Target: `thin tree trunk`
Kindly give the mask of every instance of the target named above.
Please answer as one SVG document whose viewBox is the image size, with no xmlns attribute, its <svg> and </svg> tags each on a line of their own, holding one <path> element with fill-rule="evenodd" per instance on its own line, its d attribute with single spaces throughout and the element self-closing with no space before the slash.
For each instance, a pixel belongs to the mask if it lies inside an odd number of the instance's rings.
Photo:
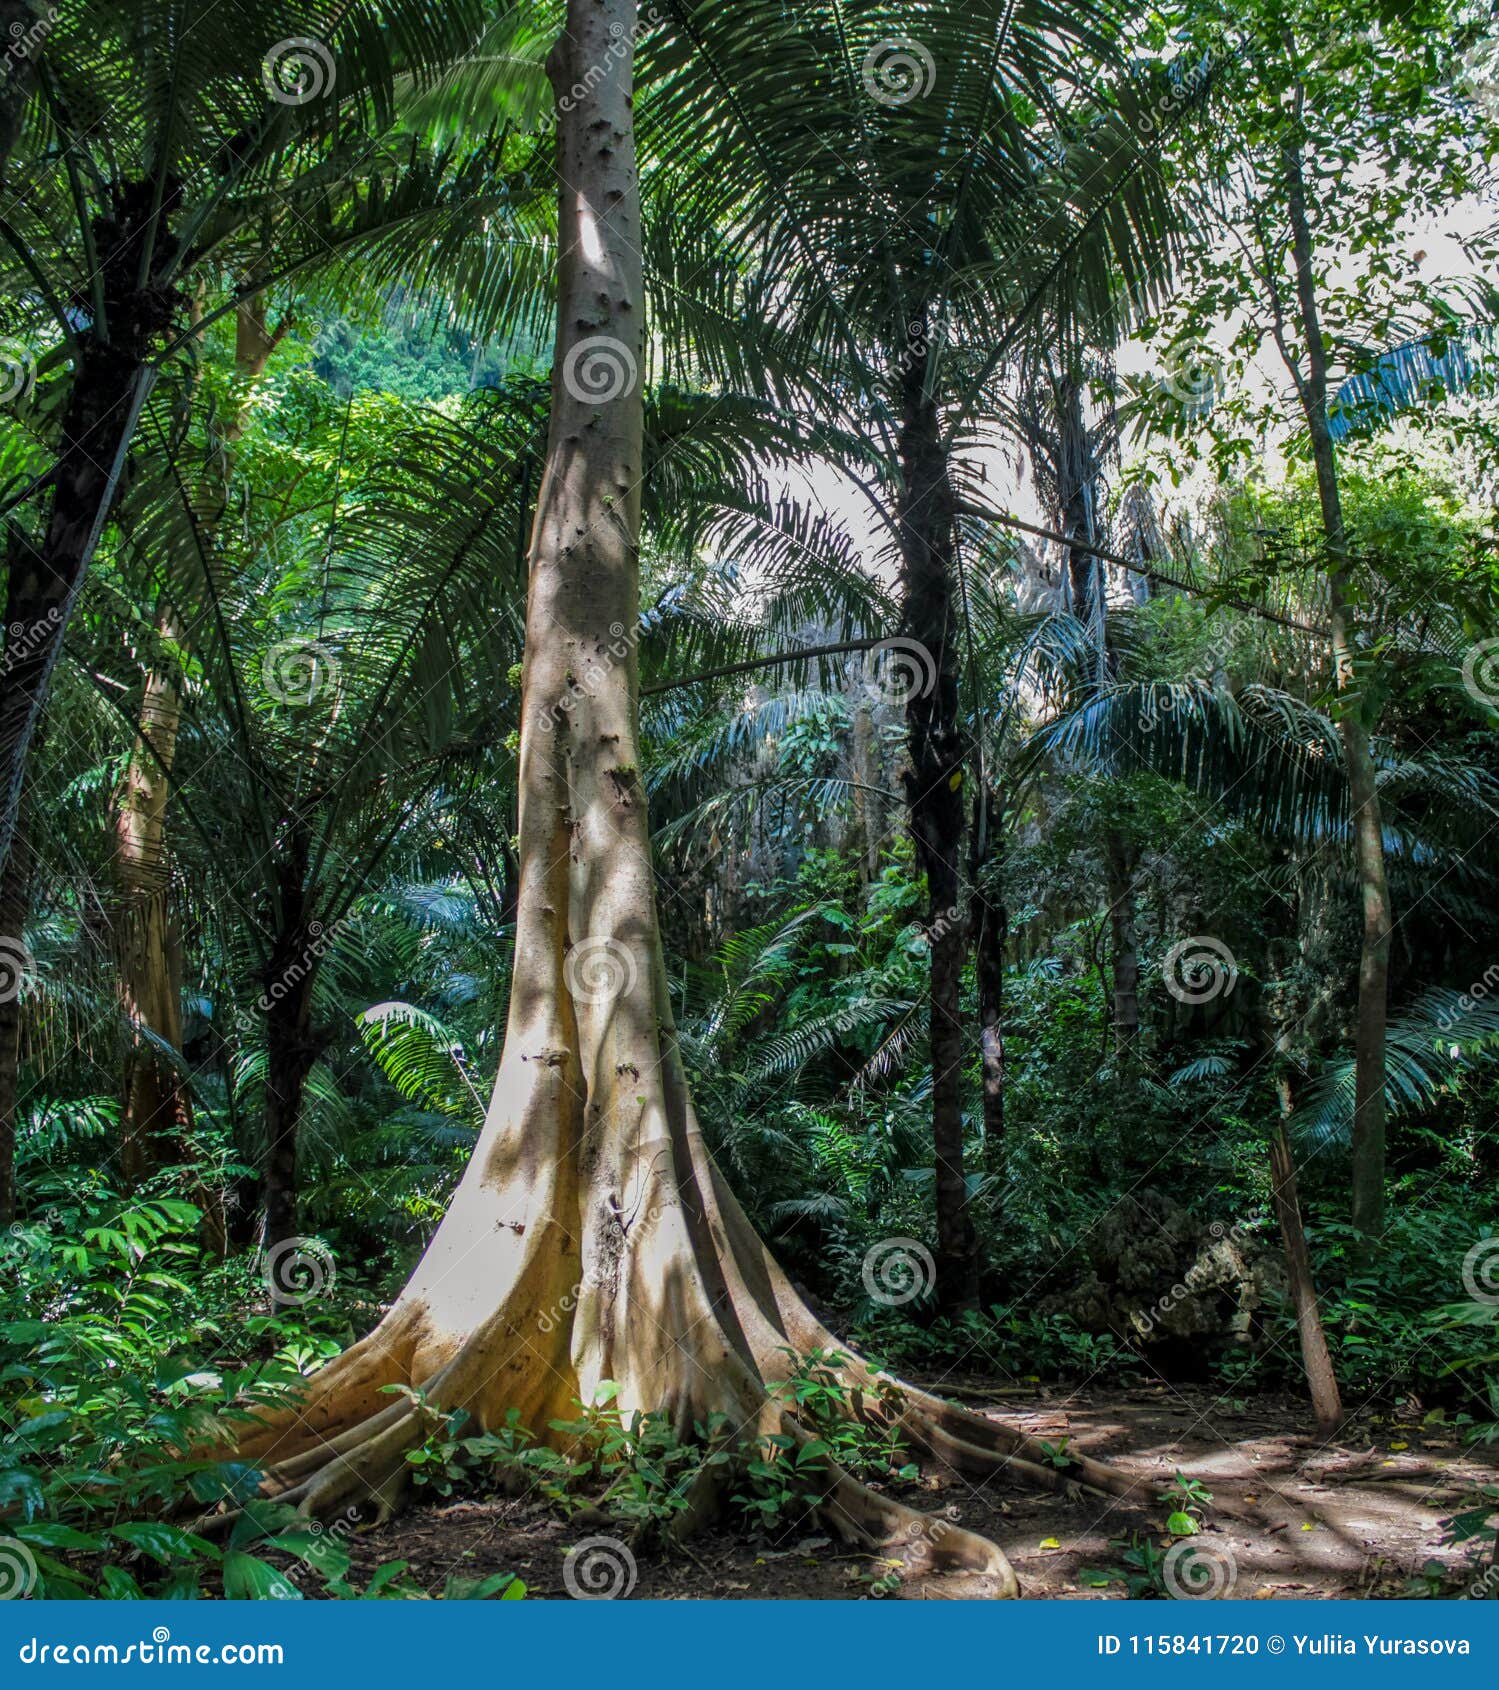
<svg viewBox="0 0 1499 1690">
<path fill-rule="evenodd" d="M 1109 900 L 1114 1011 L 1113 1018 L 1115 1051 L 1118 1058 L 1127 1058 L 1138 1045 L 1140 1022 L 1138 987 L 1139 969 L 1136 904 L 1133 881 L 1134 857 L 1115 830 L 1108 830 L 1104 836 L 1106 872 L 1106 894 Z"/>
<path fill-rule="evenodd" d="M 1008 939 L 1008 915 L 1003 892 L 1004 835 L 1002 831 L 1004 806 L 1002 797 L 989 790 L 983 795 L 984 813 L 974 821 L 973 911 L 971 921 L 979 1029 L 986 1173 L 992 1178 L 1002 1177 L 1005 1160 L 1005 1103 L 1004 982 L 1005 952 Z M 981 860 L 977 840 L 982 836 L 984 844 Z"/>
<path fill-rule="evenodd" d="M 116 958 L 122 1004 L 133 1025 L 180 1052 L 182 960 L 180 929 L 171 907 L 167 817 L 181 716 L 178 657 L 168 648 L 147 674 L 136 740 L 116 799 L 117 881 L 122 906 Z M 179 1150 L 191 1130 L 191 1098 L 177 1073 L 148 1040 L 138 1036 L 126 1064 L 121 1140 L 125 1177 L 134 1185 Z M 222 426 L 221 481 L 200 487 L 198 521 L 207 544 L 221 519 L 231 475 L 233 450 L 243 435 L 249 399 L 290 322 L 273 331 L 266 325 L 263 295 L 245 301 L 236 312 L 236 375 L 240 385 Z M 227 1243 L 222 1192 L 203 1184 L 197 1194 L 205 1214 L 204 1247 L 221 1255 Z M 180 647 L 185 635 L 169 605 L 163 603 L 156 630 L 163 648 Z"/>
<path fill-rule="evenodd" d="M 137 738 L 116 803 L 116 877 L 121 901 L 116 956 L 122 1005 L 133 1026 L 152 1035 L 180 1053 L 182 1043 L 180 945 L 170 906 L 170 874 L 165 825 L 170 779 L 180 725 L 181 705 L 175 675 L 164 659 L 148 675 Z M 171 1062 L 138 1032 L 126 1064 L 124 1111 L 121 1126 L 121 1158 L 126 1180 L 137 1184 L 178 1148 L 191 1123 L 188 1094 Z M 162 641 L 175 643 L 179 633 L 169 611 L 163 613 L 157 628 Z"/>
<path fill-rule="evenodd" d="M 299 1234 L 298 1147 L 306 1084 L 320 1048 L 307 1021 L 310 990 L 290 990 L 283 999 L 273 1000 L 267 1015 L 267 1052 L 264 1111 L 267 1145 L 262 1186 L 265 1216 L 264 1247 L 268 1251 Z"/>
<path fill-rule="evenodd" d="M 1278 1123 L 1271 1141 L 1270 1160 L 1272 1195 L 1284 1245 L 1290 1289 L 1306 1378 L 1317 1424 L 1325 1431 L 1333 1431 L 1342 1424 L 1344 1417 L 1339 1390 L 1325 1336 L 1304 1230 L 1293 1157 L 1284 1123 Z"/>
<path fill-rule="evenodd" d="M 264 1096 L 265 1152 L 261 1188 L 265 1217 L 263 1238 L 266 1251 L 298 1235 L 298 1146 L 306 1082 L 322 1046 L 312 1022 L 313 989 L 322 952 L 321 933 L 307 908 L 305 887 L 312 844 L 304 826 L 293 824 L 278 873 L 278 935 L 264 973 L 266 1029 L 266 1062 Z"/>
<path fill-rule="evenodd" d="M 7 988 L 0 996 L 0 1228 L 8 1227 L 15 1220 L 17 1196 L 15 1179 L 22 1016 L 20 982 L 25 955 L 24 930 L 30 909 L 31 856 L 24 814 L 15 834 L 11 853 L 0 875 L 0 966 L 4 971 Z"/>
<path fill-rule="evenodd" d="M 1292 143 L 1285 148 L 1287 202 L 1301 331 L 1307 348 L 1307 371 L 1297 383 L 1311 441 L 1327 556 L 1330 636 L 1339 704 L 1337 714 L 1349 788 L 1351 824 L 1362 910 L 1356 1046 L 1355 1101 L 1352 1135 L 1352 1219 L 1365 1238 L 1377 1238 L 1384 1229 L 1386 1134 L 1385 1069 L 1389 961 L 1393 924 L 1384 853 L 1382 818 L 1360 681 L 1351 605 L 1348 541 L 1342 508 L 1334 445 L 1328 422 L 1328 360 L 1320 323 L 1312 240 L 1299 145 Z"/>
<path fill-rule="evenodd" d="M 925 323 L 914 322 L 901 377 L 903 493 L 897 515 L 902 553 L 903 635 L 916 646 L 906 707 L 910 764 L 905 779 L 917 864 L 927 880 L 929 903 L 929 1050 L 931 1062 L 936 1222 L 936 1293 L 939 1306 L 950 1312 L 975 1305 L 977 1298 L 976 1243 L 968 1199 L 964 1161 L 962 1101 L 963 1032 L 961 986 L 968 931 L 958 909 L 965 816 L 963 792 L 965 748 L 959 726 L 958 691 L 954 649 L 957 627 L 953 601 L 955 506 L 937 407 L 926 386 L 930 338 Z"/>
</svg>

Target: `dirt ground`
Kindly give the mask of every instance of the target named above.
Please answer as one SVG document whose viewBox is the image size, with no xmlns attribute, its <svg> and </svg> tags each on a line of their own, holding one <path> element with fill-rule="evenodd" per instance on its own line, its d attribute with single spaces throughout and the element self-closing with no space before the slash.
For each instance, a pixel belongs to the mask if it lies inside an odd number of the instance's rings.
<svg viewBox="0 0 1499 1690">
<path fill-rule="evenodd" d="M 1164 1548 L 1166 1508 L 1155 1497 L 1177 1472 L 1201 1481 L 1213 1495 L 1199 1543 L 1218 1560 L 1227 1552 L 1234 1597 L 1325 1599 L 1459 1594 L 1465 1585 L 1462 1550 L 1442 1547 L 1441 1518 L 1461 1509 L 1478 1485 L 1499 1483 L 1499 1447 L 1465 1451 L 1456 1433 L 1415 1406 L 1363 1414 L 1332 1444 L 1314 1434 L 1304 1403 L 1272 1397 L 1227 1400 L 1176 1384 L 1087 1391 L 1037 1387 L 1034 1396 L 1000 1398 L 978 1384 L 958 1387 L 967 1406 L 1139 1474 L 1138 1500 L 1026 1493 L 1000 1483 L 975 1486 L 962 1476 L 932 1470 L 897 1494 L 915 1506 L 946 1515 L 1000 1543 L 1014 1565 L 1026 1598 L 1119 1599 L 1126 1593 L 1120 1581 L 1098 1586 L 1098 1574 L 1120 1565 L 1122 1541 L 1137 1533 Z M 495 1498 L 416 1508 L 351 1541 L 357 1578 L 386 1560 L 406 1560 L 417 1583 L 440 1592 L 448 1576 L 513 1571 L 526 1581 L 529 1599 L 568 1599 L 561 1572 L 568 1549 L 611 1528 L 604 1518 L 563 1521 L 534 1500 Z M 632 1596 L 637 1599 L 854 1599 L 866 1597 L 888 1567 L 817 1532 L 791 1543 L 757 1543 L 733 1520 L 673 1552 L 642 1550 Z M 890 1580 L 884 1593 L 895 1599 L 942 1595 L 939 1584 L 905 1588 Z"/>
</svg>

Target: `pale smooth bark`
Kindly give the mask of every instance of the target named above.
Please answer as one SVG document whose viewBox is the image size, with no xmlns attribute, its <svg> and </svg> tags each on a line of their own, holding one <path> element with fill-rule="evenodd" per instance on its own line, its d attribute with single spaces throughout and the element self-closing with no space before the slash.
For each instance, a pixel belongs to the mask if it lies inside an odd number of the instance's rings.
<svg viewBox="0 0 1499 1690">
<path fill-rule="evenodd" d="M 642 356 L 642 288 L 629 52 L 637 15 L 634 0 L 569 0 L 567 27 L 548 65 L 559 97 L 560 272 L 551 433 L 533 540 L 520 748 L 520 874 L 513 995 L 501 1064 L 486 1125 L 447 1215 L 405 1290 L 374 1332 L 312 1378 L 300 1406 L 243 1440 L 239 1453 L 266 1464 L 266 1490 L 319 1515 L 362 1498 L 392 1508 L 402 1485 L 405 1450 L 421 1437 L 433 1407 L 466 1410 L 482 1428 L 502 1424 L 508 1410 L 544 1439 L 610 1381 L 620 1410 L 662 1412 L 684 1437 L 717 1415 L 731 1438 L 810 1434 L 778 1391 L 799 1352 L 845 1350 L 806 1308 L 753 1230 L 710 1159 L 686 1083 L 666 986 L 638 748 L 638 544 L 643 415 L 638 381 L 627 374 Z M 1003 1471 L 1042 1486 L 1126 1493 L 1132 1481 L 1083 1457 L 1049 1469 L 1037 1441 L 891 1380 L 879 1388 L 868 1364 L 850 1355 L 841 1367 L 853 1413 L 896 1420 L 916 1448 L 975 1476 Z M 877 1495 L 828 1462 L 817 1511 L 843 1538 L 896 1556 L 910 1573 L 953 1571 L 973 1578 L 972 1594 L 1016 1595 L 1014 1573 L 994 1544 Z M 715 1507 L 724 1469 L 706 1467 L 676 1530 L 689 1531 Z M 589 351 L 612 361 L 618 378 L 582 368 Z M 420 1402 L 389 1395 L 391 1384 L 419 1390 Z"/>
</svg>

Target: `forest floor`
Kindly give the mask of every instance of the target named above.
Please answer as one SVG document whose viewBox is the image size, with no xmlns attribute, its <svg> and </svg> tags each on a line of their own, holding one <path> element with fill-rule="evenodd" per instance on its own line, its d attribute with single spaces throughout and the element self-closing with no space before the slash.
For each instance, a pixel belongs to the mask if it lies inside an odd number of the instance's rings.
<svg viewBox="0 0 1499 1690">
<path fill-rule="evenodd" d="M 1304 1402 L 1278 1396 L 1225 1399 L 1204 1389 L 1162 1384 L 1125 1388 L 1033 1387 L 1024 1398 L 975 1382 L 956 1387 L 967 1406 L 1140 1475 L 1139 1500 L 1036 1494 L 997 1482 L 976 1486 L 960 1475 L 934 1471 L 895 1492 L 915 1507 L 947 1516 L 999 1543 L 1013 1562 L 1027 1598 L 1116 1599 L 1126 1594 L 1120 1580 L 1104 1583 L 1134 1532 L 1163 1547 L 1166 1509 L 1155 1498 L 1179 1471 L 1213 1493 L 1201 1545 L 1228 1553 L 1236 1570 L 1234 1597 L 1327 1599 L 1460 1593 L 1464 1586 L 1462 1551 L 1442 1545 L 1441 1519 L 1463 1509 L 1479 1485 L 1499 1483 L 1499 1447 L 1465 1451 L 1456 1432 L 1415 1404 L 1357 1415 L 1332 1443 L 1314 1434 Z M 383 1561 L 405 1560 L 421 1585 L 440 1590 L 448 1576 L 513 1571 L 526 1581 L 530 1599 L 566 1599 L 562 1562 L 573 1544 L 612 1529 L 605 1519 L 563 1521 L 540 1499 L 495 1497 L 414 1508 L 351 1541 L 355 1568 L 366 1575 Z M 733 1519 L 678 1551 L 640 1551 L 635 1598 L 853 1599 L 866 1596 L 887 1567 L 813 1529 L 787 1543 L 757 1542 Z M 941 1595 L 939 1581 L 893 1595 Z"/>
</svg>

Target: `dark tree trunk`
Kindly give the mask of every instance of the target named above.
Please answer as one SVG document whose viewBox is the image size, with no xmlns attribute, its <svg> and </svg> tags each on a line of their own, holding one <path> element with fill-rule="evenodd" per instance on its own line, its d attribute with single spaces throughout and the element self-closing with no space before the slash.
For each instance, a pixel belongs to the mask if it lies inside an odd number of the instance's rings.
<svg viewBox="0 0 1499 1690">
<path fill-rule="evenodd" d="M 22 1011 L 19 995 L 24 956 L 24 930 L 30 907 L 31 856 L 24 817 L 0 878 L 0 965 L 6 989 L 0 993 L 0 1227 L 9 1227 L 16 1215 L 15 1168 Z"/>
<path fill-rule="evenodd" d="M 299 1187 L 297 1169 L 298 1139 L 307 1080 L 319 1051 L 308 1026 L 307 1003 L 311 989 L 289 991 L 280 1001 L 273 1001 L 267 1016 L 267 1061 L 265 1091 L 266 1160 L 262 1189 L 265 1213 L 264 1245 L 267 1250 L 298 1234 Z"/>
<path fill-rule="evenodd" d="M 62 418 L 57 461 L 52 474 L 52 502 L 40 548 L 12 530 L 5 612 L 7 649 L 0 670 L 0 865 L 9 854 L 25 780 L 27 761 L 71 611 L 113 503 L 129 441 L 155 377 L 149 357 L 161 334 L 169 328 L 181 303 L 175 291 L 156 280 L 156 272 L 176 255 L 174 243 L 161 225 L 181 192 L 173 183 L 158 202 L 156 183 L 146 180 L 120 195 L 116 216 L 95 219 L 94 235 L 100 253 L 104 320 L 82 335 L 71 390 Z"/>
<path fill-rule="evenodd" d="M 900 449 L 904 485 L 898 515 L 902 556 L 903 636 L 920 650 L 906 653 L 913 679 L 906 702 L 910 764 L 905 780 L 917 865 L 926 878 L 929 898 L 929 1049 L 932 1064 L 938 1303 L 948 1312 L 974 1305 L 977 1297 L 976 1241 L 967 1199 L 963 1138 L 961 980 L 968 933 L 958 908 L 965 817 L 963 791 L 965 748 L 960 730 L 954 643 L 957 631 L 953 594 L 955 574 L 955 505 L 937 407 L 925 385 L 930 347 L 926 326 L 914 323 L 901 376 L 902 419 Z"/>
<path fill-rule="evenodd" d="M 264 975 L 267 1053 L 264 1106 L 266 1147 L 262 1191 L 265 1215 L 264 1246 L 267 1250 L 298 1234 L 298 1140 L 307 1079 L 323 1045 L 312 1025 L 313 986 L 328 935 L 309 914 L 305 887 L 311 844 L 304 829 L 292 831 L 288 852 L 279 872 L 279 933 Z"/>
<path fill-rule="evenodd" d="M 1357 671 L 1347 533 L 1342 509 L 1334 446 L 1328 422 L 1328 360 L 1320 323 L 1312 239 L 1299 146 L 1293 143 L 1285 149 L 1287 201 L 1300 323 L 1307 350 L 1307 370 L 1297 382 L 1310 439 L 1321 510 L 1328 575 L 1330 640 L 1339 699 L 1337 715 L 1349 788 L 1350 817 L 1362 911 L 1355 1066 L 1355 1103 L 1352 1134 L 1352 1220 L 1367 1240 L 1383 1233 L 1386 1142 L 1385 1069 L 1389 960 L 1393 923 L 1385 863 L 1381 810 L 1363 700 L 1364 685 Z"/>
</svg>

